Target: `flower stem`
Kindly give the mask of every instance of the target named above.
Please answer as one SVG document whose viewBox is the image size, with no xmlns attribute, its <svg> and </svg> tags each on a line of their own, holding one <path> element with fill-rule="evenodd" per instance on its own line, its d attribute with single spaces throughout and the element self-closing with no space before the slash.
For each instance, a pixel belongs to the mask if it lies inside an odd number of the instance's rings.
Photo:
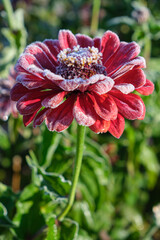
<svg viewBox="0 0 160 240">
<path fill-rule="evenodd" d="M 13 30 L 14 30 L 14 18 L 13 14 L 14 16 L 12 6 L 10 0 L 2 0 L 3 2 L 4 7 L 7 13 L 8 23 L 10 29 Z"/>
<path fill-rule="evenodd" d="M 68 201 L 66 207 L 64 209 L 57 218 L 59 220 L 63 220 L 63 219 L 67 214 L 70 210 L 73 204 L 75 198 L 76 188 L 79 177 L 82 162 L 83 152 L 84 141 L 85 133 L 85 126 L 82 126 L 78 125 L 77 130 L 77 139 L 76 156 L 74 168 L 72 184 L 70 193 Z"/>
<path fill-rule="evenodd" d="M 101 2 L 100 0 L 93 0 L 93 7 L 92 14 L 91 25 L 91 29 L 90 31 L 92 35 L 95 35 L 96 31 L 97 32 L 99 20 L 99 14 Z"/>
</svg>

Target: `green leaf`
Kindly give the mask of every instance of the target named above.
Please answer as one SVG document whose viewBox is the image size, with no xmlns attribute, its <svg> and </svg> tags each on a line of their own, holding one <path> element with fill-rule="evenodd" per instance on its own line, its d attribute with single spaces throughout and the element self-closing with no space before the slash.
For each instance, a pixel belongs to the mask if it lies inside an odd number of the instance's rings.
<svg viewBox="0 0 160 240">
<path fill-rule="evenodd" d="M 33 169 L 34 173 L 34 177 L 35 181 L 34 181 L 37 185 L 38 186 L 42 188 L 40 189 L 43 189 L 45 193 L 50 195 L 53 199 L 60 197 L 64 197 L 69 193 L 71 185 L 71 183 L 69 180 L 65 180 L 65 179 L 63 176 L 56 173 L 52 173 L 44 171 L 40 166 L 38 166 L 37 160 L 35 156 L 32 151 L 32 160 L 28 155 L 27 158 L 27 162 L 29 166 Z"/>
<path fill-rule="evenodd" d="M 57 240 L 58 240 L 58 231 L 57 227 L 55 223 L 55 218 L 50 218 L 48 221 L 47 226 L 48 224 L 48 230 L 46 240 L 54 240 L 52 239 Z"/>
<path fill-rule="evenodd" d="M 78 235 L 78 232 L 79 228 L 78 223 L 70 219 L 66 218 L 66 220 L 65 218 L 61 224 L 60 239 L 61 240 L 76 240 Z"/>
<path fill-rule="evenodd" d="M 71 185 L 71 182 L 65 179 L 62 175 L 58 175 L 57 173 L 49 173 L 44 171 L 43 169 L 39 168 L 39 174 L 42 176 L 41 181 L 41 186 L 43 187 L 47 187 L 48 190 L 57 194 L 61 196 L 65 196 L 65 195 L 69 194 L 70 189 Z"/>
</svg>

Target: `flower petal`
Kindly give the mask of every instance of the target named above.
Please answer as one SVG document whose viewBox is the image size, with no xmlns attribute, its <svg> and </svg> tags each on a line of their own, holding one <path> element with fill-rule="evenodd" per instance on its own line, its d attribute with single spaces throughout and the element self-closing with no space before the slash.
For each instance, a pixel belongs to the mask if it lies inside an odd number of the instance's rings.
<svg viewBox="0 0 160 240">
<path fill-rule="evenodd" d="M 152 94 L 152 93 L 154 90 L 154 85 L 150 80 L 146 79 L 146 83 L 141 87 L 136 89 L 136 91 L 143 95 L 147 96 L 148 95 Z"/>
<path fill-rule="evenodd" d="M 125 84 L 116 85 L 113 87 L 125 94 L 128 94 L 134 91 L 135 89 L 135 88 L 132 84 L 128 84 L 124 83 Z"/>
<path fill-rule="evenodd" d="M 109 131 L 114 137 L 119 138 L 120 138 L 120 137 L 122 134 L 124 130 L 125 125 L 125 121 L 123 117 L 119 114 L 118 114 L 116 119 L 111 121 L 111 122 L 110 126 Z"/>
<path fill-rule="evenodd" d="M 97 93 L 101 95 L 102 94 L 104 94 L 110 91 L 112 88 L 114 84 L 114 82 L 111 78 L 107 77 L 105 77 L 104 80 L 99 81 L 94 84 L 89 86 L 88 89 L 90 91 L 96 92 Z"/>
<path fill-rule="evenodd" d="M 25 126 L 25 127 L 29 125 L 33 120 L 40 108 L 38 109 L 34 112 L 32 114 L 24 115 L 23 118 L 23 122 Z"/>
<path fill-rule="evenodd" d="M 33 127 L 35 127 L 41 125 L 43 121 L 44 121 L 46 117 L 51 111 L 51 109 L 47 109 L 45 108 L 39 112 L 35 118 L 33 122 Z"/>
<path fill-rule="evenodd" d="M 11 90 L 10 95 L 11 93 L 11 98 L 13 101 L 17 101 L 28 92 L 28 89 L 23 86 L 22 84 L 18 83 L 17 82 Z"/>
<path fill-rule="evenodd" d="M 101 51 L 103 55 L 103 63 L 105 64 L 110 58 L 117 50 L 120 44 L 120 41 L 117 35 L 114 33 L 110 31 L 106 31 L 102 37 L 101 42 Z"/>
<path fill-rule="evenodd" d="M 118 49 L 112 57 L 103 64 L 106 66 L 107 72 L 108 74 L 112 72 L 116 69 L 118 69 L 125 64 L 136 57 L 139 53 L 140 52 L 140 48 L 139 45 L 134 42 L 129 43 L 123 42 L 121 42 Z"/>
<path fill-rule="evenodd" d="M 101 118 L 97 115 L 97 118 L 95 123 L 91 126 L 88 127 L 93 131 L 98 134 L 99 133 L 106 133 L 108 130 L 110 126 L 110 121 L 107 121 Z"/>
<path fill-rule="evenodd" d="M 60 47 L 63 49 L 71 48 L 71 49 L 75 46 L 77 45 L 77 40 L 76 38 L 71 31 L 67 30 L 60 30 L 59 32 L 59 36 L 58 36 Z"/>
<path fill-rule="evenodd" d="M 57 56 L 62 49 L 61 48 L 59 44 L 59 41 L 57 40 L 47 39 L 42 42 L 47 46 L 51 53 L 53 58 L 54 58 L 55 62 L 57 61 Z"/>
<path fill-rule="evenodd" d="M 22 53 L 16 65 L 15 66 L 15 70 L 18 72 L 30 73 L 35 75 L 41 78 L 43 78 L 42 74 L 43 72 L 43 68 L 34 56 L 28 53 L 24 53 L 23 55 Z"/>
<path fill-rule="evenodd" d="M 50 131 L 55 131 L 60 132 L 64 130 L 69 127 L 73 120 L 73 106 L 75 101 L 76 95 L 71 95 L 69 98 L 56 108 L 51 110 L 49 114 L 46 117 L 45 121 L 47 126 Z"/>
<path fill-rule="evenodd" d="M 63 100 L 66 93 L 67 92 L 62 91 L 64 92 L 59 92 L 59 93 L 57 92 L 51 95 L 52 96 L 47 96 L 42 102 L 41 104 L 43 104 L 41 105 L 47 108 L 54 108 L 58 106 L 62 101 Z"/>
<path fill-rule="evenodd" d="M 138 69 L 134 69 L 130 71 L 119 77 L 115 78 L 114 79 L 115 83 L 115 87 L 116 85 L 125 84 L 130 84 L 134 85 L 135 89 L 140 87 L 144 85 L 146 82 L 146 77 L 143 71 L 144 70 Z"/>
<path fill-rule="evenodd" d="M 16 80 L 20 83 L 25 87 L 29 89 L 32 89 L 39 88 L 45 85 L 46 83 L 47 82 L 43 80 L 45 79 L 40 78 L 37 76 L 29 74 L 21 73 L 23 74 L 18 75 Z"/>
<path fill-rule="evenodd" d="M 132 60 L 123 64 L 121 67 L 116 69 L 112 72 L 108 74 L 110 77 L 114 79 L 120 77 L 128 72 L 128 71 L 141 68 L 145 68 L 146 67 L 146 63 L 144 58 L 139 56 Z"/>
<path fill-rule="evenodd" d="M 76 34 L 76 38 L 78 43 L 79 46 L 80 44 L 80 47 L 85 48 L 86 47 L 90 47 L 88 46 L 92 47 L 93 45 L 93 40 L 89 37 L 85 35 L 80 34 Z"/>
<path fill-rule="evenodd" d="M 138 95 L 134 94 L 131 93 L 127 95 L 122 93 L 115 90 L 114 92 L 113 90 L 109 92 L 112 96 L 117 105 L 119 113 L 124 117 L 128 119 L 133 120 L 138 118 L 142 116 L 143 112 L 143 102 L 141 98 Z"/>
<path fill-rule="evenodd" d="M 73 110 L 73 115 L 76 120 L 77 121 L 79 125 L 88 126 L 93 125 L 96 119 L 96 114 L 94 109 L 92 105 L 92 103 L 90 99 L 86 93 L 80 93 L 77 97 L 77 99 L 74 105 Z"/>
<path fill-rule="evenodd" d="M 88 94 L 92 100 L 93 106 L 96 112 L 99 116 L 105 120 L 109 121 L 110 120 L 116 119 L 118 112 L 118 110 L 115 102 L 112 97 L 108 96 L 107 94 L 101 95 L 95 94 L 97 93 L 91 93 L 93 94 Z"/>
<path fill-rule="evenodd" d="M 44 98 L 48 95 L 48 92 L 47 91 L 43 92 L 36 92 L 31 91 L 27 93 L 22 97 L 18 100 L 17 104 L 17 108 L 20 113 L 20 114 L 24 115 L 28 115 L 32 113 L 38 109 L 40 106 L 41 108 L 41 103 Z"/>
<path fill-rule="evenodd" d="M 144 102 L 142 100 L 143 106 L 143 110 L 142 115 L 138 118 L 136 119 L 143 120 L 145 118 L 146 108 Z"/>
<path fill-rule="evenodd" d="M 101 49 L 101 38 L 97 37 L 93 39 L 94 45 L 94 47 L 98 48 L 99 52 Z"/>
<path fill-rule="evenodd" d="M 44 43 L 40 43 L 36 42 L 38 43 L 33 43 L 27 46 L 25 50 L 26 55 L 27 54 L 29 54 L 33 55 L 44 69 L 48 69 L 52 71 L 53 72 L 57 71 L 56 70 L 56 67 L 57 63 L 53 61 L 55 60 L 53 59 L 49 60 L 51 59 L 48 57 L 52 57 L 50 56 L 50 52 L 46 45 Z M 45 52 L 44 50 L 45 48 Z"/>
</svg>

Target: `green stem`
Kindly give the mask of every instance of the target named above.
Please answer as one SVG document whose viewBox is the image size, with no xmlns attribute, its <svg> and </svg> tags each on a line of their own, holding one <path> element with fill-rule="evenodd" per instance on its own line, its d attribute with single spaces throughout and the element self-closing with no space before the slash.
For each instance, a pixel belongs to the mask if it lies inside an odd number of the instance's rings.
<svg viewBox="0 0 160 240">
<path fill-rule="evenodd" d="M 85 132 L 85 126 L 82 126 L 78 125 L 77 130 L 77 139 L 76 156 L 74 168 L 72 184 L 70 193 L 68 201 L 66 207 L 64 209 L 57 218 L 59 220 L 63 220 L 63 219 L 67 214 L 70 210 L 73 204 L 75 198 L 76 188 L 79 177 L 81 167 L 82 163 L 83 151 L 84 142 Z"/>
<path fill-rule="evenodd" d="M 101 2 L 100 0 L 93 0 L 93 8 L 92 13 L 91 26 L 91 30 L 90 30 L 92 35 L 95 35 L 96 31 L 97 32 L 99 20 L 99 14 Z"/>
<path fill-rule="evenodd" d="M 7 13 L 9 28 L 12 30 L 14 30 L 14 15 L 12 7 L 10 0 L 2 0 L 3 2 L 4 7 Z"/>
</svg>

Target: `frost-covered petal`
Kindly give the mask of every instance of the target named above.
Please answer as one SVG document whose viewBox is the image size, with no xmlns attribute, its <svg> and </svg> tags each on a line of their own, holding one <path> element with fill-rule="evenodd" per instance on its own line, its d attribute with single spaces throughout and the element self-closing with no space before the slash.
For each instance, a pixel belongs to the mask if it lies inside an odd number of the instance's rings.
<svg viewBox="0 0 160 240">
<path fill-rule="evenodd" d="M 55 62 L 57 61 L 57 56 L 62 49 L 61 48 L 58 40 L 48 39 L 44 40 L 43 43 L 47 46 L 51 53 L 53 58 L 54 58 Z"/>
<path fill-rule="evenodd" d="M 112 72 L 116 70 L 114 69 L 118 69 L 125 64 L 133 59 L 139 54 L 140 50 L 140 48 L 138 44 L 134 42 L 129 43 L 123 42 L 121 42 L 118 49 L 112 57 L 104 63 L 105 67 L 106 65 L 107 73 L 111 73 Z"/>
<path fill-rule="evenodd" d="M 56 108 L 51 110 L 49 114 L 46 117 L 45 121 L 47 126 L 50 131 L 55 131 L 60 132 L 64 130 L 69 127 L 73 120 L 73 107 L 76 96 L 77 95 L 73 95 L 69 97 L 69 98 Z"/>
<path fill-rule="evenodd" d="M 140 87 L 144 85 L 146 82 L 146 77 L 143 71 L 144 70 L 138 69 L 134 69 L 130 71 L 129 71 L 121 76 L 120 77 L 114 78 L 115 84 L 115 85 L 126 84 L 132 84 L 135 88 L 135 89 Z"/>
<path fill-rule="evenodd" d="M 25 53 L 32 54 L 30 55 L 34 55 L 34 56 L 44 69 L 49 69 L 53 72 L 57 71 L 56 70 L 56 66 L 57 64 L 51 56 L 49 49 L 45 45 L 44 43 L 40 43 L 36 42 L 38 43 L 33 43 L 27 46 L 25 50 Z"/>
<path fill-rule="evenodd" d="M 152 93 L 154 90 L 154 85 L 150 80 L 146 79 L 146 83 L 141 87 L 136 89 L 136 91 L 143 95 L 147 95 L 145 96 L 152 94 Z"/>
<path fill-rule="evenodd" d="M 144 68 L 146 67 L 146 63 L 144 58 L 139 56 L 132 60 L 123 64 L 123 65 L 116 69 L 112 72 L 108 74 L 110 77 L 114 79 L 122 76 L 128 72 L 129 71 L 133 69 L 133 70 L 135 69 Z"/>
<path fill-rule="evenodd" d="M 76 38 L 78 43 L 78 45 L 81 45 L 79 46 L 84 48 L 87 47 L 91 46 L 90 47 L 94 46 L 93 45 L 93 40 L 89 37 L 85 35 L 80 34 L 76 34 Z"/>
<path fill-rule="evenodd" d="M 62 101 L 63 100 L 66 93 L 67 92 L 62 91 L 64 92 L 59 92 L 59 93 L 57 92 L 48 96 L 43 100 L 41 104 L 43 104 L 41 105 L 47 108 L 54 108 L 58 106 Z"/>
<path fill-rule="evenodd" d="M 124 94 L 115 90 L 116 91 L 111 90 L 110 93 L 115 101 L 118 108 L 119 113 L 124 117 L 131 120 L 137 119 L 137 118 L 142 116 L 143 112 L 143 102 L 141 98 L 138 95 L 130 93 L 131 94 Z"/>
<path fill-rule="evenodd" d="M 111 121 L 110 126 L 108 131 L 115 137 L 117 138 L 121 138 L 120 137 L 122 134 L 124 130 L 125 124 L 125 122 L 124 117 L 123 117 L 119 114 L 118 114 L 116 119 Z"/>
<path fill-rule="evenodd" d="M 29 89 L 32 89 L 39 88 L 45 85 L 46 83 L 47 82 L 43 80 L 45 79 L 39 78 L 39 77 L 34 75 L 28 74 L 23 73 L 23 74 L 18 75 L 16 81 L 17 79 L 17 82 L 21 83 L 23 86 Z"/>
<path fill-rule="evenodd" d="M 96 112 L 99 116 L 105 120 L 110 121 L 108 120 L 116 119 L 118 112 L 118 110 L 115 102 L 112 97 L 108 96 L 107 94 L 101 95 L 95 94 L 97 93 L 91 93 L 93 94 L 88 94 L 92 100 L 93 106 Z"/>
<path fill-rule="evenodd" d="M 83 93 L 80 93 L 77 97 L 77 99 L 74 105 L 73 110 L 73 115 L 76 120 L 77 121 L 79 125 L 88 126 L 93 125 L 96 119 L 96 114 L 91 101 L 87 94 Z"/>
<path fill-rule="evenodd" d="M 75 46 L 77 45 L 77 40 L 76 38 L 71 31 L 67 30 L 60 30 L 59 33 L 58 37 L 60 46 L 62 49 L 72 48 L 71 49 Z"/>
<path fill-rule="evenodd" d="M 45 77 L 51 81 L 55 83 L 57 81 L 61 81 L 65 79 L 59 75 L 56 74 L 47 69 L 46 68 L 43 72 L 43 77 Z"/>
<path fill-rule="evenodd" d="M 128 94 L 134 91 L 135 89 L 135 88 L 132 84 L 128 83 L 130 84 L 122 83 L 124 84 L 116 85 L 113 87 L 125 94 Z"/>
<path fill-rule="evenodd" d="M 101 42 L 101 51 L 103 55 L 103 63 L 105 64 L 110 58 L 117 50 L 119 48 L 120 42 L 120 41 L 117 35 L 114 33 L 110 31 L 106 31 L 102 37 Z"/>
<path fill-rule="evenodd" d="M 99 81 L 94 84 L 89 86 L 88 89 L 90 91 L 96 92 L 97 93 L 101 95 L 102 94 L 104 94 L 110 91 L 112 88 L 114 84 L 114 82 L 111 78 L 107 77 L 105 77 L 104 80 Z"/>
<path fill-rule="evenodd" d="M 34 56 L 28 53 L 24 53 L 23 55 L 22 53 L 16 65 L 15 66 L 15 70 L 18 72 L 30 73 L 35 75 L 41 78 L 43 78 L 42 74 L 43 72 L 43 68 Z"/>
</svg>

